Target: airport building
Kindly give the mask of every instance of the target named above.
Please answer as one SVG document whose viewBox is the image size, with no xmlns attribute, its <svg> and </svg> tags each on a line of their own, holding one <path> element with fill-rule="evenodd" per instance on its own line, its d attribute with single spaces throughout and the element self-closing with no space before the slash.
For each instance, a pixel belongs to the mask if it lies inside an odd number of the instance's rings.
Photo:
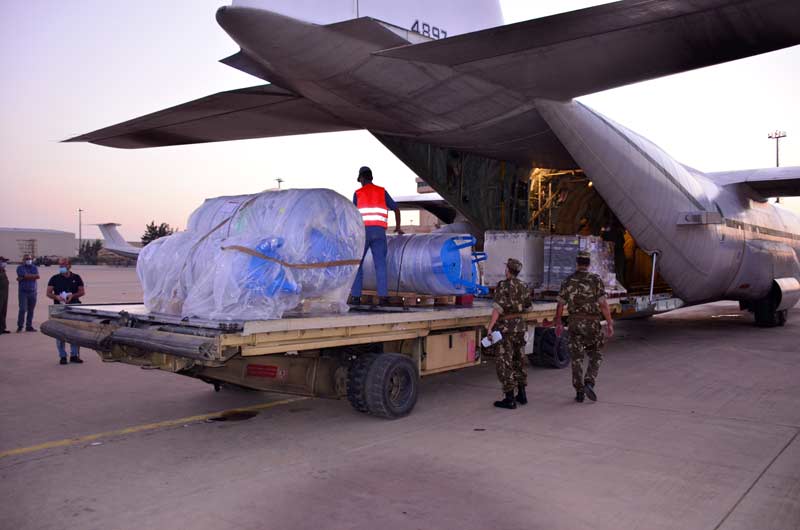
<svg viewBox="0 0 800 530">
<path fill-rule="evenodd" d="M 13 262 L 20 262 L 24 254 L 28 253 L 36 257 L 43 256 L 62 256 L 75 257 L 78 252 L 78 243 L 74 233 L 64 231 L 45 229 L 21 228 L 12 228 L 0 227 L 0 254 Z"/>
</svg>

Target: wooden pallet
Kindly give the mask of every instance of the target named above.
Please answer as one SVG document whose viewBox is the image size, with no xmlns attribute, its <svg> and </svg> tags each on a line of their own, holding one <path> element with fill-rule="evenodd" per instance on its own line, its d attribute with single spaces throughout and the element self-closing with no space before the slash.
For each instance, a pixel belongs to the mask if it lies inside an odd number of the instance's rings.
<svg viewBox="0 0 800 530">
<path fill-rule="evenodd" d="M 535 293 L 535 300 L 542 300 L 553 301 L 558 298 L 559 292 L 557 291 L 540 291 L 536 290 Z M 630 296 L 628 292 L 622 291 L 607 291 L 606 294 L 607 298 L 618 298 Z"/>
<path fill-rule="evenodd" d="M 467 301 L 465 297 L 452 295 L 435 295 L 406 292 L 389 291 L 389 305 L 399 307 L 421 307 L 444 306 L 471 305 L 471 299 Z M 379 305 L 379 297 L 375 291 L 364 291 L 360 299 L 362 305 Z"/>
</svg>

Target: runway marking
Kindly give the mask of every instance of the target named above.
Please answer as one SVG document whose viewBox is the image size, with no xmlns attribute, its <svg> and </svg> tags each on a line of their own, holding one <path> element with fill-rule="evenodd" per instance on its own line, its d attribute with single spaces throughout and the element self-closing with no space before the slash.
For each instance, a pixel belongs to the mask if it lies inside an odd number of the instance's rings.
<svg viewBox="0 0 800 530">
<path fill-rule="evenodd" d="M 800 431 L 796 431 L 795 433 L 783 447 L 771 460 L 734 504 L 714 528 L 714 530 L 719 530 L 745 499 L 751 492 L 768 471 L 775 463 L 794 442 L 800 434 Z"/>
<path fill-rule="evenodd" d="M 0 452 L 0 459 L 8 457 L 31 453 L 54 448 L 70 446 L 93 441 L 103 438 L 107 438 L 153 430 L 207 420 L 211 418 L 238 411 L 259 411 L 287 404 L 310 399 L 306 397 L 299 397 L 245 407 L 236 408 L 217 412 L 197 415 L 176 419 L 140 425 L 77 437 L 48 442 L 31 446 L 18 448 Z"/>
</svg>

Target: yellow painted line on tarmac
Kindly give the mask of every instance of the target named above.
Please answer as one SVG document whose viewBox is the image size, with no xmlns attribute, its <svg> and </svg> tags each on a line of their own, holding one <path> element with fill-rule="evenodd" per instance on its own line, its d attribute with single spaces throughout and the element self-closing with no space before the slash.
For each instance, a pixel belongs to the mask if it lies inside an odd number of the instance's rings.
<svg viewBox="0 0 800 530">
<path fill-rule="evenodd" d="M 307 397 L 299 397 L 238 408 L 217 412 L 198 415 L 129 427 L 121 429 L 43 443 L 31 446 L 18 448 L 0 452 L 0 459 L 7 457 L 21 455 L 54 448 L 76 445 L 101 439 L 166 428 L 184 424 L 197 422 L 232 413 L 246 411 L 259 411 L 308 399 Z"/>
</svg>

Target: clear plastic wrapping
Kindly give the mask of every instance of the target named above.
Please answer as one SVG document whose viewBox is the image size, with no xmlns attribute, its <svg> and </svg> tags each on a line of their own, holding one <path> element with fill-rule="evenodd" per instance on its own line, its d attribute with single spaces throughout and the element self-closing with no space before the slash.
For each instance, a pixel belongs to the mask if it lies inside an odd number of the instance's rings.
<svg viewBox="0 0 800 530">
<path fill-rule="evenodd" d="M 477 239 L 469 234 L 414 234 L 398 236 L 388 236 L 387 267 L 388 292 L 407 292 L 436 295 L 452 295 L 481 292 L 476 264 L 481 257 L 475 256 L 472 251 Z M 364 258 L 364 288 L 374 290 L 376 286 L 376 275 L 371 252 Z"/>
<path fill-rule="evenodd" d="M 216 320 L 246 320 L 277 319 L 287 314 L 347 312 L 346 300 L 364 248 L 364 229 L 360 214 L 352 202 L 333 191 L 325 189 L 265 191 L 259 194 L 207 199 L 190 217 L 187 230 L 152 242 L 142 250 L 136 269 L 143 287 L 145 304 L 149 311 Z"/>
<path fill-rule="evenodd" d="M 562 281 L 575 271 L 578 251 L 588 251 L 590 255 L 590 264 L 589 271 L 600 276 L 608 293 L 623 293 L 627 290 L 619 283 L 615 272 L 613 244 L 596 236 L 577 236 L 552 235 L 544 238 L 544 278 L 542 291 L 559 292 Z"/>
</svg>

